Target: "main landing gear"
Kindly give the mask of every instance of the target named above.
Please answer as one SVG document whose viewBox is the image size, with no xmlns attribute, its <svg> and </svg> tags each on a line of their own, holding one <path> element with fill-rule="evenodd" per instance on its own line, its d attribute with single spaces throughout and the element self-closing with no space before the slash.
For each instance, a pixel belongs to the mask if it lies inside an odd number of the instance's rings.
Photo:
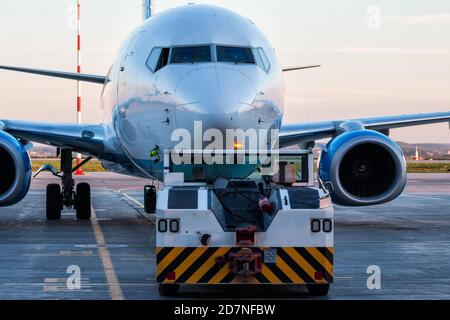
<svg viewBox="0 0 450 320">
<path fill-rule="evenodd" d="M 76 217 L 80 220 L 86 220 L 91 218 L 91 204 L 90 185 L 87 183 L 78 183 L 75 188 L 75 182 L 73 179 L 73 173 L 79 168 L 89 161 L 91 157 L 87 158 L 76 167 L 72 168 L 72 153 L 70 149 L 61 149 L 61 172 L 57 173 L 52 171 L 54 175 L 60 177 L 62 182 L 61 184 L 48 184 L 46 192 L 46 216 L 48 220 L 59 220 L 61 217 L 61 211 L 65 208 L 74 208 L 76 211 Z"/>
</svg>

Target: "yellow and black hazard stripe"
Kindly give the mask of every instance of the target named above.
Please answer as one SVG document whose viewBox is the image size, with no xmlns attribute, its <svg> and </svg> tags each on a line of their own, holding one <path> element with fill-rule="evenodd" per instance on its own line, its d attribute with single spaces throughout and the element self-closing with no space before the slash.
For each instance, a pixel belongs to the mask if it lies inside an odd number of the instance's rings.
<svg viewBox="0 0 450 320">
<path fill-rule="evenodd" d="M 261 272 L 250 277 L 244 278 L 231 272 L 228 262 L 228 255 L 232 252 L 237 252 L 243 248 L 211 247 L 165 247 L 157 249 L 157 283 L 166 283 L 203 284 L 249 283 L 278 284 L 333 283 L 333 247 L 293 247 L 271 248 L 250 248 L 255 252 L 262 252 L 266 249 L 276 249 L 277 255 L 275 263 L 262 263 Z"/>
</svg>

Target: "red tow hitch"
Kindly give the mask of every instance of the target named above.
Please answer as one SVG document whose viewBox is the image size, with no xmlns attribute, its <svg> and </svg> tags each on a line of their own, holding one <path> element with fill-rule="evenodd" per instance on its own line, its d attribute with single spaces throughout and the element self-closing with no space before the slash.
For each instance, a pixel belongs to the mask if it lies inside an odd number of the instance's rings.
<svg viewBox="0 0 450 320">
<path fill-rule="evenodd" d="M 260 252 L 254 253 L 251 249 L 247 248 L 243 248 L 238 252 L 230 253 L 228 259 L 229 267 L 231 272 L 237 275 L 243 276 L 247 277 L 261 272 L 262 261 L 262 257 Z"/>
<path fill-rule="evenodd" d="M 246 228 L 240 228 L 236 230 L 236 243 L 237 245 L 248 246 L 253 246 L 255 243 L 255 236 L 256 226 L 252 225 Z"/>
<path fill-rule="evenodd" d="M 262 262 L 262 257 L 261 252 L 253 252 L 251 248 L 243 248 L 236 252 L 229 253 L 228 257 L 228 261 L 230 272 L 234 274 L 247 277 L 261 272 Z M 256 226 L 251 225 L 246 228 L 240 228 L 236 230 L 236 244 L 242 246 L 253 246 L 255 243 L 255 238 Z"/>
</svg>

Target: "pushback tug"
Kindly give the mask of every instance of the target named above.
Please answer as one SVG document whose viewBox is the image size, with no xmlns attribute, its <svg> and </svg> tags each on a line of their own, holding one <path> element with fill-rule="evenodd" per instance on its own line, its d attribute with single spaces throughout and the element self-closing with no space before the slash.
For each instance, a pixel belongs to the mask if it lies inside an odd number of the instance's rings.
<svg viewBox="0 0 450 320">
<path fill-rule="evenodd" d="M 164 153 L 165 166 L 164 187 L 158 191 L 152 185 L 145 188 L 145 202 L 147 212 L 156 212 L 156 227 L 157 281 L 161 295 L 176 295 L 181 285 L 251 284 L 280 285 L 305 285 L 311 295 L 326 295 L 333 280 L 333 209 L 330 196 L 321 183 L 315 187 L 314 178 L 314 158 L 311 150 L 280 151 L 275 166 L 261 167 L 247 179 L 234 179 L 218 178 L 214 181 L 204 181 L 198 178 L 186 180 L 186 166 L 173 164 L 172 158 L 173 152 L 169 150 Z M 204 165 L 188 169 L 200 172 Z M 197 151 L 191 151 L 193 156 Z M 278 168 L 275 174 L 273 168 Z"/>
</svg>

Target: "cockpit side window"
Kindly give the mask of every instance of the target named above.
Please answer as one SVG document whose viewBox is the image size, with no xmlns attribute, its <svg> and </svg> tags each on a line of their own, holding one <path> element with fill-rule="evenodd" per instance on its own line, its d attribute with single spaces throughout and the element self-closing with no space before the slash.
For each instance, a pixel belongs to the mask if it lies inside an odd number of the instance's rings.
<svg viewBox="0 0 450 320">
<path fill-rule="evenodd" d="M 147 60 L 146 64 L 149 69 L 153 72 L 155 72 L 161 55 L 162 49 L 163 48 L 155 48 L 151 51 L 150 55 Z"/>
<path fill-rule="evenodd" d="M 242 47 L 220 46 L 216 46 L 217 54 L 217 62 L 225 62 L 239 64 L 237 63 L 250 64 L 255 64 L 255 60 L 253 54 L 252 49 L 247 47 Z"/>
<path fill-rule="evenodd" d="M 170 48 L 163 48 L 162 47 L 161 52 L 157 65 L 155 69 L 155 72 L 161 69 L 167 65 L 169 60 L 169 56 Z"/>
<path fill-rule="evenodd" d="M 258 48 L 257 51 L 261 59 L 263 69 L 268 73 L 271 67 L 270 62 L 266 54 L 265 53 L 264 49 L 260 48 Z"/>
<path fill-rule="evenodd" d="M 211 46 L 192 46 L 190 47 L 176 47 L 172 48 L 170 63 L 172 64 L 189 63 L 193 63 L 210 62 L 212 61 L 211 56 Z"/>
<path fill-rule="evenodd" d="M 147 60 L 146 65 L 152 72 L 156 72 L 168 64 L 168 60 L 169 56 L 170 48 L 166 48 L 156 47 L 157 48 L 153 48 Z"/>
</svg>

